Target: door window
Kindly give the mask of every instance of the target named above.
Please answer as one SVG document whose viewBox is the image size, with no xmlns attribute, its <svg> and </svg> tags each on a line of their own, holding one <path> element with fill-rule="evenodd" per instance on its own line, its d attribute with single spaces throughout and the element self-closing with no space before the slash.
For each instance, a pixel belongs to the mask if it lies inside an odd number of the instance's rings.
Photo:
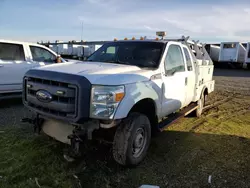
<svg viewBox="0 0 250 188">
<path fill-rule="evenodd" d="M 17 44 L 4 43 L 0 43 L 0 59 L 3 60 L 20 61 L 25 61 L 25 57 L 24 52 L 23 45 Z"/>
<path fill-rule="evenodd" d="M 165 71 L 166 75 L 170 76 L 177 72 L 184 72 L 185 70 L 185 65 L 183 55 L 181 49 L 181 47 L 177 45 L 170 45 L 168 49 L 168 51 L 165 60 Z"/>
<path fill-rule="evenodd" d="M 192 61 L 189 53 L 187 49 L 188 48 L 184 48 L 183 47 L 186 60 L 187 66 L 188 71 L 192 71 L 193 69 L 192 65 Z"/>
<path fill-rule="evenodd" d="M 32 46 L 30 46 L 31 53 L 34 61 L 41 62 L 55 63 L 56 61 L 56 56 L 47 50 L 43 48 Z"/>
<path fill-rule="evenodd" d="M 225 44 L 224 43 L 223 48 L 236 48 L 236 43 L 227 43 L 229 44 Z"/>
<path fill-rule="evenodd" d="M 99 52 L 94 53 L 91 57 L 95 59 L 96 58 L 98 57 L 98 61 L 104 62 L 107 61 L 115 61 L 115 58 L 116 52 L 118 48 L 119 47 L 114 46 L 110 46 L 107 48 L 102 50 L 98 53 Z"/>
<path fill-rule="evenodd" d="M 116 48 L 113 46 L 109 47 L 108 46 L 106 53 L 109 54 L 115 54 Z"/>
</svg>

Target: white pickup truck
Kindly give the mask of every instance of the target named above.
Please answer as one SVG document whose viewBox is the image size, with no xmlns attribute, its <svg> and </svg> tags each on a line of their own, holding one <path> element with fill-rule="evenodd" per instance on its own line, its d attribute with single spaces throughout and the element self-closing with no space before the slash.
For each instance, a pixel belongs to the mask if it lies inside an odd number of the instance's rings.
<svg viewBox="0 0 250 188">
<path fill-rule="evenodd" d="M 0 99 L 3 99 L 15 97 L 21 97 L 23 77 L 24 75 L 29 69 L 55 63 L 58 61 L 66 62 L 61 58 L 54 52 L 48 48 L 44 46 L 34 43 L 19 42 L 15 41 L 3 40 L 0 39 Z"/>
<path fill-rule="evenodd" d="M 143 160 L 149 147 L 153 130 L 162 130 L 164 124 L 158 124 L 162 119 L 174 113 L 177 115 L 183 111 L 185 115 L 193 111 L 197 116 L 201 115 L 205 102 L 206 96 L 214 90 L 213 71 L 213 64 L 203 45 L 199 47 L 194 43 L 189 43 L 185 37 L 179 40 L 156 39 L 152 40 L 129 40 L 109 42 L 105 44 L 89 57 L 86 62 L 73 62 L 51 65 L 30 70 L 25 74 L 24 81 L 23 103 L 35 114 L 34 118 L 26 118 L 22 120 L 32 122 L 36 131 L 42 131 L 46 134 L 62 142 L 70 145 L 70 149 L 64 157 L 69 160 L 80 154 L 79 144 L 85 139 L 92 139 L 97 131 L 109 133 L 115 131 L 112 138 L 113 148 L 113 157 L 120 165 L 137 165 Z"/>
</svg>

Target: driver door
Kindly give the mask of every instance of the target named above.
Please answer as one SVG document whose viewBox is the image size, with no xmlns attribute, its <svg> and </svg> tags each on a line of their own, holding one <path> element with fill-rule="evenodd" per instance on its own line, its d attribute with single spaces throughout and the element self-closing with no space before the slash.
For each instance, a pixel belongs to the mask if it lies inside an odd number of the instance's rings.
<svg viewBox="0 0 250 188">
<path fill-rule="evenodd" d="M 55 55 L 49 51 L 43 48 L 36 46 L 34 46 L 30 45 L 30 50 L 33 61 L 36 62 L 36 66 L 40 66 L 49 65 L 55 63 L 56 63 L 57 58 L 56 55 Z"/>
<path fill-rule="evenodd" d="M 178 44 L 172 43 L 173 44 L 170 43 L 168 47 L 167 52 L 165 59 L 164 66 L 163 86 L 162 111 L 162 116 L 166 116 L 180 109 L 184 106 L 186 97 L 185 96 L 185 80 L 186 76 L 185 67 L 184 57 L 183 55 L 181 46 L 177 43 Z"/>
</svg>

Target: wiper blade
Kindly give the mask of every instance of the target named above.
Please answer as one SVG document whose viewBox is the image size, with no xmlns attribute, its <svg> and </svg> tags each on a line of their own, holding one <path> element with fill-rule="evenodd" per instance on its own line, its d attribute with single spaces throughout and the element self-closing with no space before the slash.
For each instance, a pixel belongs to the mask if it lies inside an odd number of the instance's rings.
<svg viewBox="0 0 250 188">
<path fill-rule="evenodd" d="M 131 64 L 128 62 L 123 62 L 119 60 L 114 60 L 116 61 L 106 61 L 109 63 L 122 64 L 127 65 L 140 67 L 140 66 L 132 64 Z"/>
<path fill-rule="evenodd" d="M 115 60 L 111 61 L 106 61 L 110 63 L 115 63 L 122 64 L 131 65 L 127 62 L 123 62 L 119 60 Z"/>
</svg>

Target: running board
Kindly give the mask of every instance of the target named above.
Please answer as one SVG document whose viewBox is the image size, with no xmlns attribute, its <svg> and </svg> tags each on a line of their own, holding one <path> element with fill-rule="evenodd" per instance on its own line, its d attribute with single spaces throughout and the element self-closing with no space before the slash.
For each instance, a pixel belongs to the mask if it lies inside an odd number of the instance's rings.
<svg viewBox="0 0 250 188">
<path fill-rule="evenodd" d="M 198 105 L 194 103 L 192 104 L 190 104 L 190 105 L 179 112 L 173 114 L 169 116 L 164 120 L 159 123 L 158 126 L 158 130 L 161 132 L 163 132 L 165 128 L 175 123 L 183 117 L 186 116 L 198 108 Z"/>
</svg>

